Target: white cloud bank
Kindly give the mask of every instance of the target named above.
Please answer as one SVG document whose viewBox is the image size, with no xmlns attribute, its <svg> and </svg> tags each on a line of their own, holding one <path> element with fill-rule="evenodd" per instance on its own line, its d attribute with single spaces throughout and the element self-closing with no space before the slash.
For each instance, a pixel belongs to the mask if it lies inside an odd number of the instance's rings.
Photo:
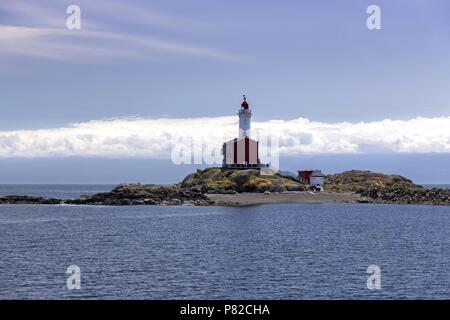
<svg viewBox="0 0 450 320">
<path fill-rule="evenodd" d="M 220 146 L 222 142 L 237 135 L 237 117 L 227 117 L 175 119 L 164 118 L 156 119 L 132 118 L 88 121 L 60 128 L 33 130 L 0 131 L 0 157 L 58 157 L 75 156 L 98 157 L 118 157 L 131 158 L 136 157 L 169 159 L 174 146 L 190 144 L 192 138 L 199 139 L 207 146 Z M 345 153 L 450 153 L 450 117 L 420 118 L 409 120 L 389 120 L 354 123 L 323 123 L 301 118 L 286 121 L 278 120 L 263 122 L 253 122 L 253 136 L 259 133 L 279 135 L 281 155 Z"/>
</svg>

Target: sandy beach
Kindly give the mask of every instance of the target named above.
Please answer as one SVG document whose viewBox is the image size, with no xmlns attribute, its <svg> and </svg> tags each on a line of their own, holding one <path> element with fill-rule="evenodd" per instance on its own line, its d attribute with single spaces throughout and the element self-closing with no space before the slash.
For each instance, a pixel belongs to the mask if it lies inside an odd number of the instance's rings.
<svg viewBox="0 0 450 320">
<path fill-rule="evenodd" d="M 353 193 L 344 193 L 322 192 L 315 193 L 307 191 L 305 192 L 288 192 L 264 194 L 265 193 L 250 193 L 228 194 L 208 194 L 208 197 L 214 201 L 217 205 L 228 206 L 243 206 L 264 204 L 277 203 L 355 203 L 362 199 L 360 195 Z"/>
</svg>

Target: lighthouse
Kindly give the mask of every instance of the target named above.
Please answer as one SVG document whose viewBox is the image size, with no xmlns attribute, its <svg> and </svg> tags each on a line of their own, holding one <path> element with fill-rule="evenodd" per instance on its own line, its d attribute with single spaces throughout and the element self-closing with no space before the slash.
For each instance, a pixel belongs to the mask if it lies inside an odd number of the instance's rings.
<svg viewBox="0 0 450 320">
<path fill-rule="evenodd" d="M 250 137 L 251 121 L 251 117 L 252 113 L 246 100 L 246 96 L 244 94 L 243 96 L 243 101 L 241 105 L 241 107 L 238 112 L 239 118 L 239 138 Z"/>
<path fill-rule="evenodd" d="M 250 122 L 252 113 L 246 100 L 246 96 L 244 94 L 242 104 L 238 112 L 239 120 L 239 137 L 223 143 L 222 151 L 223 157 L 223 162 L 222 167 L 225 168 L 241 169 L 250 168 L 260 169 L 269 167 L 269 165 L 261 163 L 258 155 L 259 149 L 259 142 L 250 138 L 250 130 L 251 126 Z"/>
</svg>

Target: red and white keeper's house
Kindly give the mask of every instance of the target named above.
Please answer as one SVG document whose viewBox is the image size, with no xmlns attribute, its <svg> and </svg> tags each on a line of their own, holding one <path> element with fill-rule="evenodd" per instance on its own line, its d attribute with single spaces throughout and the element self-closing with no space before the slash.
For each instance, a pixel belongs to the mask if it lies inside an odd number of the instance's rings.
<svg viewBox="0 0 450 320">
<path fill-rule="evenodd" d="M 239 137 L 228 141 L 223 144 L 222 152 L 223 156 L 223 168 L 259 168 L 269 166 L 260 163 L 259 154 L 259 142 L 250 138 L 251 120 L 252 112 L 244 94 L 244 99 L 238 112 L 239 120 Z"/>
</svg>

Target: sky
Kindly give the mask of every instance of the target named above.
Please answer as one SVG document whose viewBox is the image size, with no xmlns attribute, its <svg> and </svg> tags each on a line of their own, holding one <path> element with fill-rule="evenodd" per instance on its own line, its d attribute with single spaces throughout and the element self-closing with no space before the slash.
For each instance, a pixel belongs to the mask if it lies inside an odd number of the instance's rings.
<svg viewBox="0 0 450 320">
<path fill-rule="evenodd" d="M 367 1 L 363 0 L 315 1 L 218 1 L 196 0 L 171 1 L 59 0 L 25 1 L 1 0 L 0 6 L 0 183 L 52 182 L 111 183 L 124 179 L 140 180 L 134 169 L 126 170 L 137 162 L 144 171 L 146 161 L 167 177 L 155 176 L 155 182 L 179 179 L 180 172 L 193 169 L 174 170 L 170 159 L 172 147 L 200 137 L 206 145 L 220 146 L 221 142 L 237 134 L 237 111 L 243 93 L 247 96 L 253 112 L 253 129 L 279 134 L 281 158 L 290 170 L 316 164 L 330 172 L 358 167 L 383 171 L 396 170 L 424 182 L 449 183 L 450 125 L 450 3 L 445 0 L 427 0 Z M 74 4 L 81 8 L 81 30 L 70 30 L 66 28 L 67 7 Z M 381 30 L 369 30 L 366 25 L 368 5 L 377 4 L 381 11 Z M 30 176 L 29 172 L 41 170 L 45 164 L 74 172 L 65 176 L 48 171 L 46 176 Z M 107 179 L 98 173 L 102 161 L 121 174 Z M 85 165 L 86 177 L 81 180 L 74 165 L 80 158 Z M 396 164 L 400 158 L 404 166 L 390 165 L 388 161 L 379 161 L 380 155 Z M 347 166 L 335 164 L 344 156 Z M 418 173 L 427 170 L 434 173 L 428 177 Z"/>
</svg>

